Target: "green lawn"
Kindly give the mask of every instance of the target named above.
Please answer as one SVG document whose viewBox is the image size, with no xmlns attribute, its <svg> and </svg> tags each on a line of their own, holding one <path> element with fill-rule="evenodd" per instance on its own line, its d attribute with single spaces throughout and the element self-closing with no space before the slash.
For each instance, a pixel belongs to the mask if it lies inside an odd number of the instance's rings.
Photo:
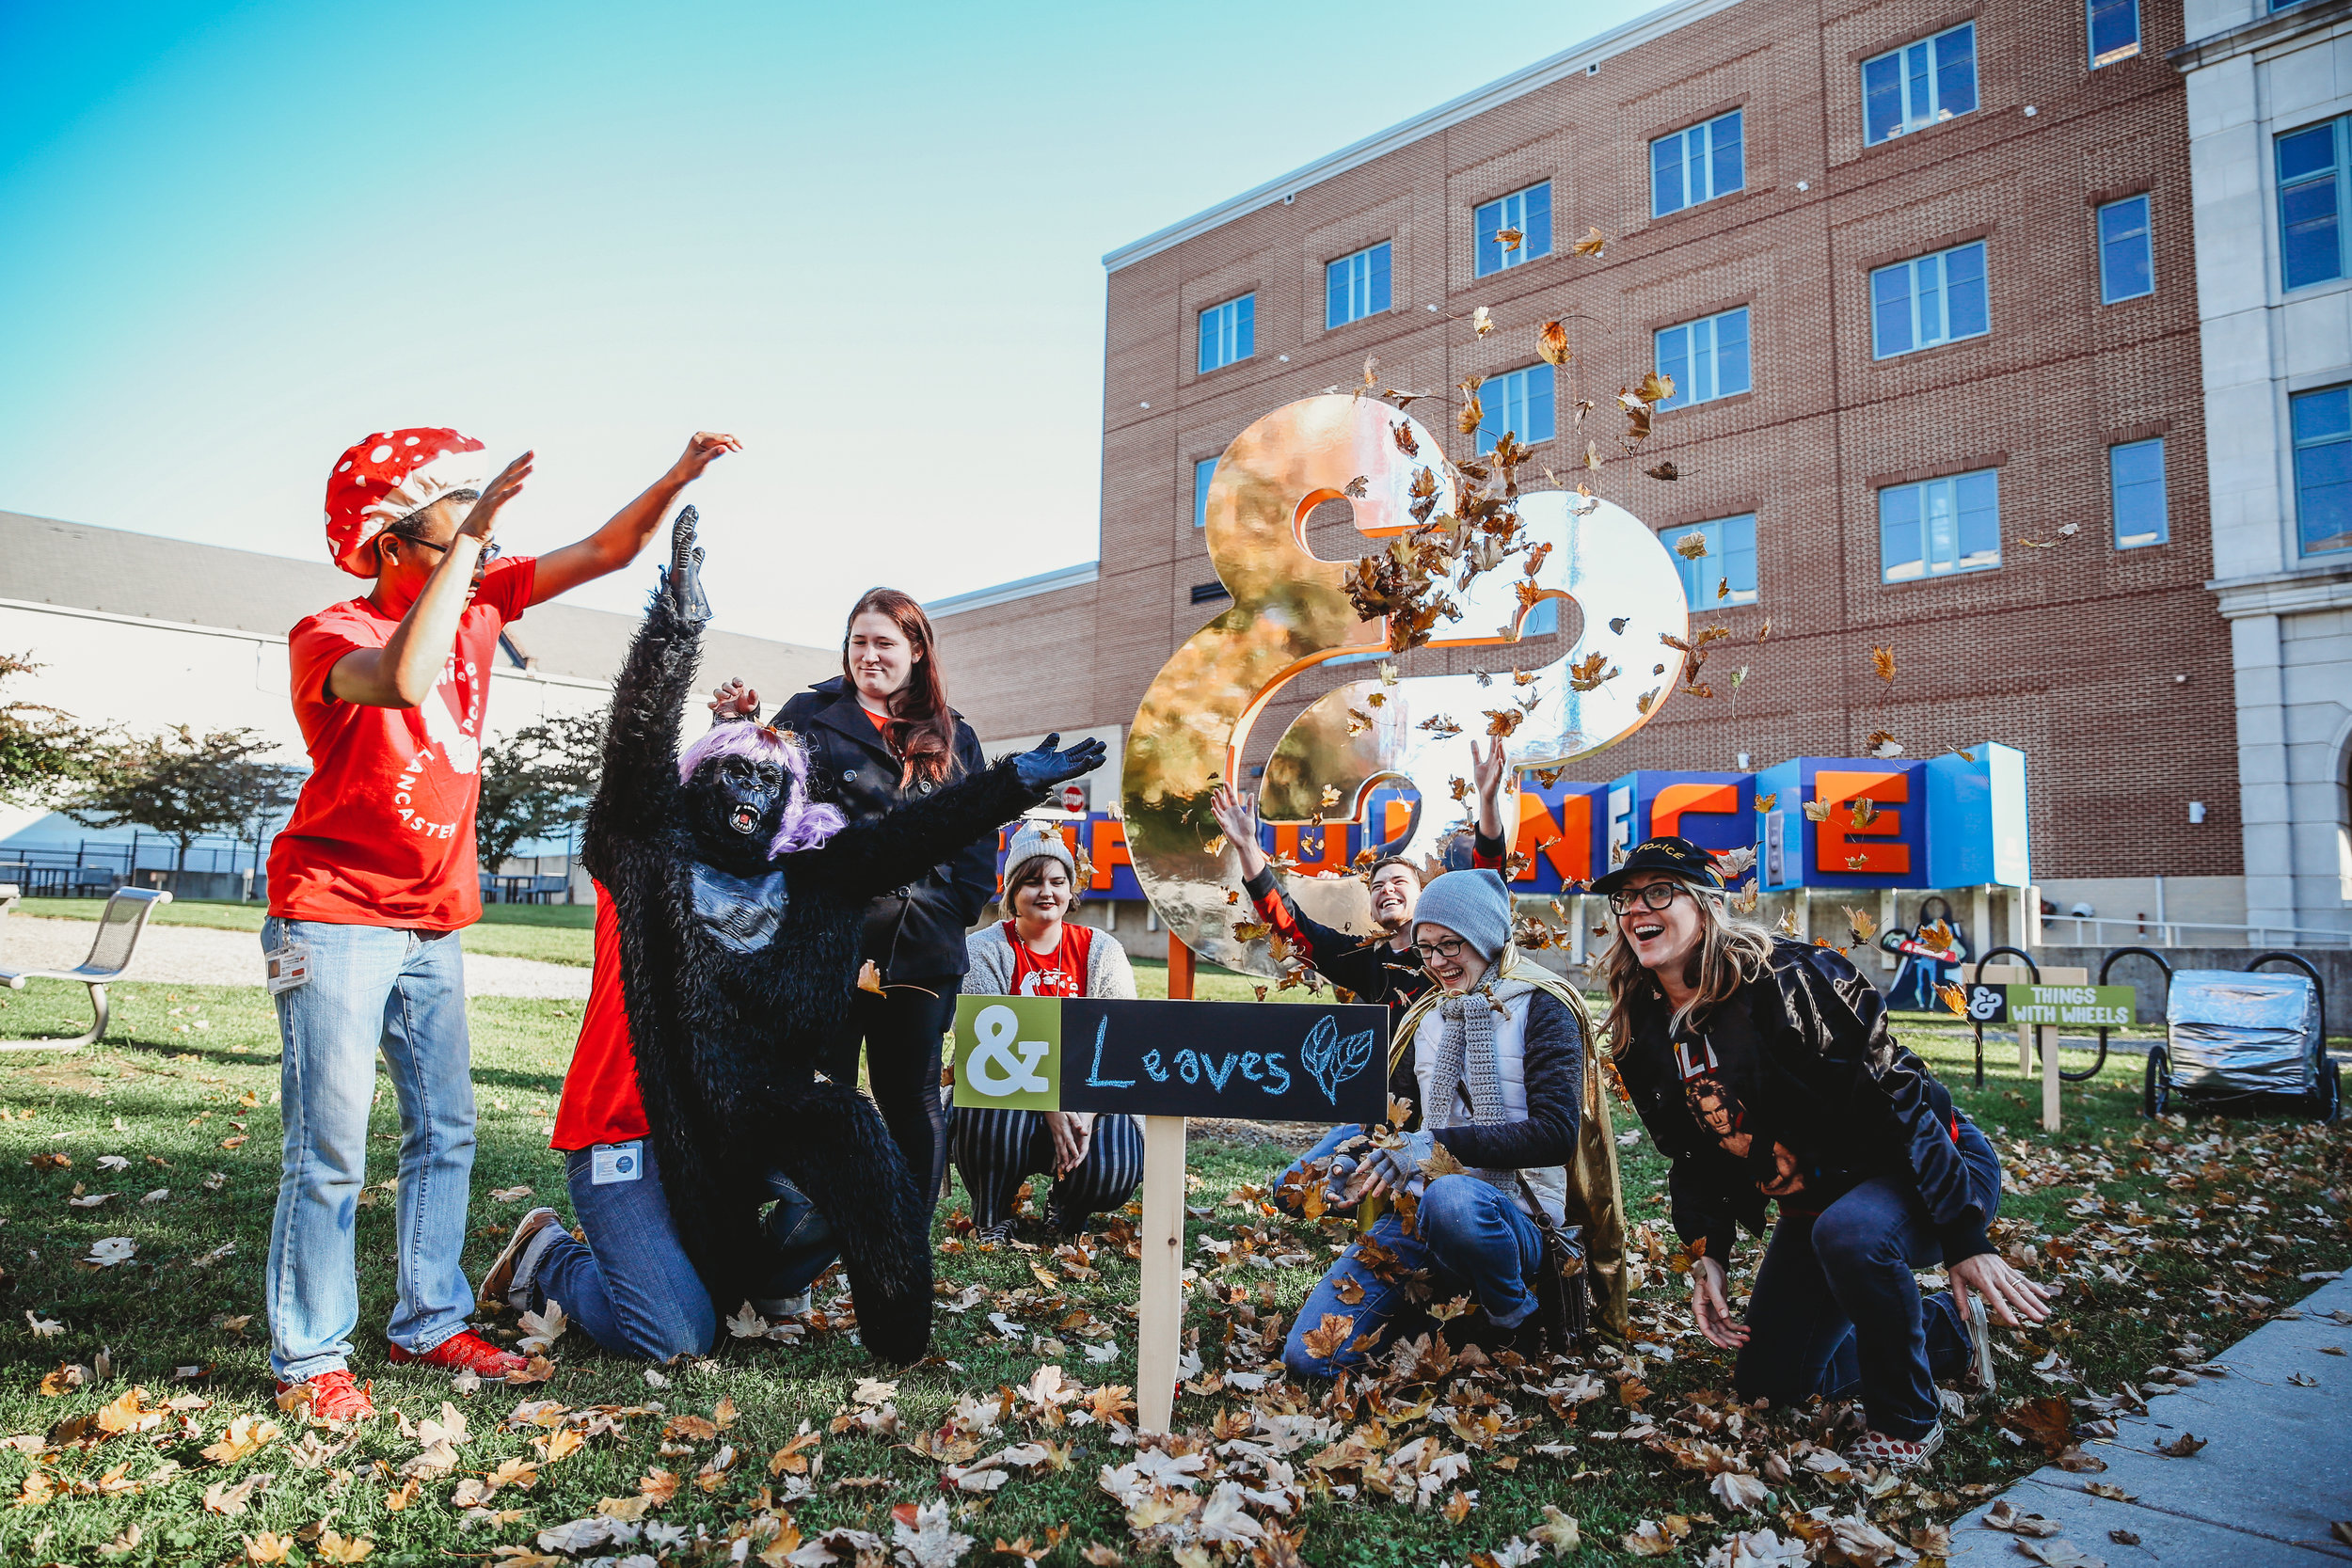
<svg viewBox="0 0 2352 1568">
<path fill-rule="evenodd" d="M 971 1452 L 1034 1439 L 1069 1448 L 991 1494 L 945 1490 L 941 1462 L 909 1445 L 956 1419 L 958 1396 L 1021 1386 L 1048 1363 L 1087 1386 L 1133 1383 L 1135 1263 L 1104 1243 L 1081 1279 L 1039 1249 L 943 1255 L 942 1295 L 979 1288 L 974 1307 L 937 1315 L 939 1360 L 897 1377 L 895 1438 L 832 1427 L 871 1366 L 838 1331 L 787 1345 L 730 1338 L 709 1359 L 670 1369 L 664 1388 L 571 1333 L 545 1386 L 469 1394 L 382 1361 L 394 1218 L 389 1184 L 360 1211 L 358 1368 L 383 1406 L 421 1421 L 453 1401 L 470 1425 L 454 1468 L 404 1497 L 397 1471 L 421 1450 L 391 1418 L 315 1443 L 270 1406 L 261 1276 L 278 1164 L 278 1035 L 265 997 L 250 989 L 119 986 L 114 1039 L 76 1054 L 0 1057 L 0 1496 L 49 1500 L 0 1508 L 0 1561 L 227 1563 L 267 1531 L 294 1538 L 289 1561 L 322 1561 L 365 1539 L 379 1564 L 537 1551 L 534 1533 L 640 1497 L 640 1479 L 667 1471 L 688 1481 L 644 1517 L 712 1543 L 667 1551 L 675 1562 L 723 1562 L 732 1534 L 781 1563 L 779 1530 L 857 1526 L 891 1537 L 893 1507 L 949 1498 L 979 1566 L 993 1542 L 1069 1530 L 1041 1560 L 1057 1566 L 1143 1554 L 1097 1472 L 1134 1458 L 1098 1425 L 1060 1425 L 1015 1413 Z M 2213 1353 L 2304 1291 L 2298 1272 L 2345 1266 L 2352 1171 L 2342 1129 L 2209 1121 L 2153 1128 L 2138 1118 L 2136 1057 L 2065 1093 L 2066 1132 L 2050 1141 L 2034 1130 L 2040 1093 L 1996 1053 L 1986 1091 L 1965 1088 L 1965 1032 L 1915 1019 L 1904 1028 L 2000 1143 L 2013 1183 L 1999 1240 L 2069 1288 L 2053 1326 L 2005 1338 L 2004 1400 L 2114 1390 L 2192 1337 Z M 1666 1561 L 1697 1562 L 1735 1518 L 1669 1452 L 1702 1425 L 1751 1456 L 1811 1432 L 1801 1415 L 1726 1435 L 1712 1391 L 1728 1387 L 1727 1358 L 1687 1333 L 1661 1210 L 1663 1166 L 1642 1139 L 1623 1151 L 1627 1205 L 1649 1250 L 1636 1360 L 1597 1359 L 1608 1394 L 1560 1418 L 1518 1379 L 1488 1372 L 1424 1385 L 1352 1386 L 1341 1403 L 1276 1377 L 1255 1395 L 1200 1381 L 1179 1401 L 1178 1425 L 1220 1439 L 1245 1433 L 1253 1414 L 1322 1412 L 1373 1450 L 1369 1466 L 1311 1464 L 1321 1436 L 1287 1455 L 1307 1499 L 1292 1524 L 1313 1564 L 1426 1565 L 1497 1550 L 1558 1507 L 1581 1521 L 1588 1561 L 1616 1560 L 1618 1538 L 1648 1519 L 1692 1531 Z M 1248 1137 L 1194 1140 L 1186 1256 L 1200 1265 L 1188 1323 L 1209 1376 L 1251 1363 L 1248 1346 L 1304 1297 L 1315 1266 L 1255 1266 L 1292 1250 L 1325 1259 L 1334 1237 L 1268 1216 L 1235 1189 L 1273 1175 L 1282 1150 Z M 570 1208 L 546 1133 L 578 1020 L 575 1004 L 482 998 L 471 1009 L 481 1120 L 468 1271 L 477 1275 L 530 1202 Z M 1765 1513 L 1863 1509 L 1899 1538 L 2039 1463 L 1973 1417 L 1927 1484 L 1873 1488 L 1804 1470 L 1776 1481 Z M 579 1451 L 509 1482 L 471 1519 L 457 1500 L 550 1429 L 501 1425 L 521 1398 L 611 1417 Z M 1420 1509 L 1376 1494 L 1385 1456 L 1423 1436 L 1471 1462 Z M 0 1037 L 51 1033 L 83 1007 L 81 988 L 39 982 L 0 1001 Z M 72 1423 L 133 1390 L 189 1402 L 150 1429 L 117 1436 Z M 234 1418 L 279 1418 L 287 1430 L 247 1457 L 205 1457 Z M 373 1178 L 391 1179 L 398 1119 L 389 1094 L 375 1115 Z M 134 1241 L 130 1261 L 102 1270 L 78 1261 L 101 1237 Z M 230 1517 L 202 1503 L 259 1475 L 271 1479 Z M 1660 1423 L 1650 1446 L 1613 1439 L 1639 1407 Z M 804 1423 L 819 1441 L 769 1468 Z M 961 1194 L 942 1208 L 940 1239 L 952 1245 Z M 668 1418 L 728 1416 L 723 1434 Z M 69 1207 L 76 1192 L 118 1194 L 94 1209 Z M 588 1555 L 666 1550 L 653 1538 Z M 1105 1365 L 1082 1354 L 1096 1341 L 1120 1347 Z M 1199 1248 L 1203 1236 L 1235 1243 L 1221 1258 Z"/>
</svg>

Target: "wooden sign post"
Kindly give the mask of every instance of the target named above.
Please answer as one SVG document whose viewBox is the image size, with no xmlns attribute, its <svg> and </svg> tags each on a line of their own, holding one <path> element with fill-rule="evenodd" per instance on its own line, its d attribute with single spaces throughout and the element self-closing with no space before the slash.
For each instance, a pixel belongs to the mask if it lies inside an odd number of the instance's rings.
<svg viewBox="0 0 2352 1568">
<path fill-rule="evenodd" d="M 2044 1131 L 2057 1132 L 2060 1122 L 2058 1042 L 2060 1025 L 2092 1028 L 2126 1026 L 2133 1022 L 2136 992 L 2129 986 L 2090 986 L 2089 971 L 2078 967 L 2043 968 L 2038 981 L 2022 965 L 1978 966 L 1969 982 L 1968 1016 L 1979 1023 L 2012 1022 L 2018 1031 L 2021 1074 L 2031 1073 L 2036 1042 L 2040 1048 L 2042 1094 L 2042 1124 Z"/>
<path fill-rule="evenodd" d="M 968 995 L 958 998 L 953 1101 L 958 1106 L 1137 1116 L 1145 1140 L 1136 1397 L 1140 1430 L 1167 1432 L 1177 1383 L 1183 1296 L 1186 1117 L 1195 1114 L 1235 1119 L 1374 1124 L 1385 1117 L 1390 1014 L 1387 1008 L 1359 1003 L 1220 1004 L 1212 1011 L 1169 1001 Z M 1191 974 L 1170 962 L 1171 990 Z"/>
</svg>

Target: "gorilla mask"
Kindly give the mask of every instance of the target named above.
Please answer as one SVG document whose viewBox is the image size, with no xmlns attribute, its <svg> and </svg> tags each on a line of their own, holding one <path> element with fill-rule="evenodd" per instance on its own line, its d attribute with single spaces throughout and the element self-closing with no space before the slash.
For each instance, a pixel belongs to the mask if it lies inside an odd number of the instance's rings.
<svg viewBox="0 0 2352 1568">
<path fill-rule="evenodd" d="M 805 756 L 796 737 L 749 720 L 719 722 L 686 749 L 678 762 L 689 830 L 715 863 L 756 863 L 823 843 L 845 824 L 838 809 L 807 800 Z"/>
</svg>

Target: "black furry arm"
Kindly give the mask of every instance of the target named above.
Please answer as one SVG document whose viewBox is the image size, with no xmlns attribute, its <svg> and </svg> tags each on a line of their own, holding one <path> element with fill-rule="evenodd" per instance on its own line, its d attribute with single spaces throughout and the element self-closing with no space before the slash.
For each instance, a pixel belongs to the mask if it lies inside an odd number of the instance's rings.
<svg viewBox="0 0 2352 1568">
<path fill-rule="evenodd" d="M 698 671 L 701 626 L 681 616 L 667 592 L 658 592 L 620 673 L 608 721 L 600 784 L 588 815 L 583 850 L 592 870 L 620 842 L 647 839 L 674 817 L 677 791 L 676 760 L 682 710 Z"/>
<path fill-rule="evenodd" d="M 914 800 L 881 817 L 846 827 L 818 849 L 802 852 L 793 859 L 832 881 L 847 895 L 865 899 L 914 881 L 977 842 L 991 838 L 997 829 L 1041 800 L 1047 791 L 1022 783 L 1009 757 L 968 775 L 938 793 Z"/>
</svg>

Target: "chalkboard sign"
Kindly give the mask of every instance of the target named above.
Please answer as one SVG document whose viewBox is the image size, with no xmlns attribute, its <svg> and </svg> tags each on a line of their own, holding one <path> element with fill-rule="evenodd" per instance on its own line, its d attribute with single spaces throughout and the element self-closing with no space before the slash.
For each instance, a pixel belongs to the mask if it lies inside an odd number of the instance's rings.
<svg viewBox="0 0 2352 1568">
<path fill-rule="evenodd" d="M 1272 1004 L 964 995 L 958 1000 L 953 1101 L 957 1106 L 1340 1123 L 1385 1120 L 1390 1015 L 1386 1007 L 1357 1004 Z"/>
</svg>

